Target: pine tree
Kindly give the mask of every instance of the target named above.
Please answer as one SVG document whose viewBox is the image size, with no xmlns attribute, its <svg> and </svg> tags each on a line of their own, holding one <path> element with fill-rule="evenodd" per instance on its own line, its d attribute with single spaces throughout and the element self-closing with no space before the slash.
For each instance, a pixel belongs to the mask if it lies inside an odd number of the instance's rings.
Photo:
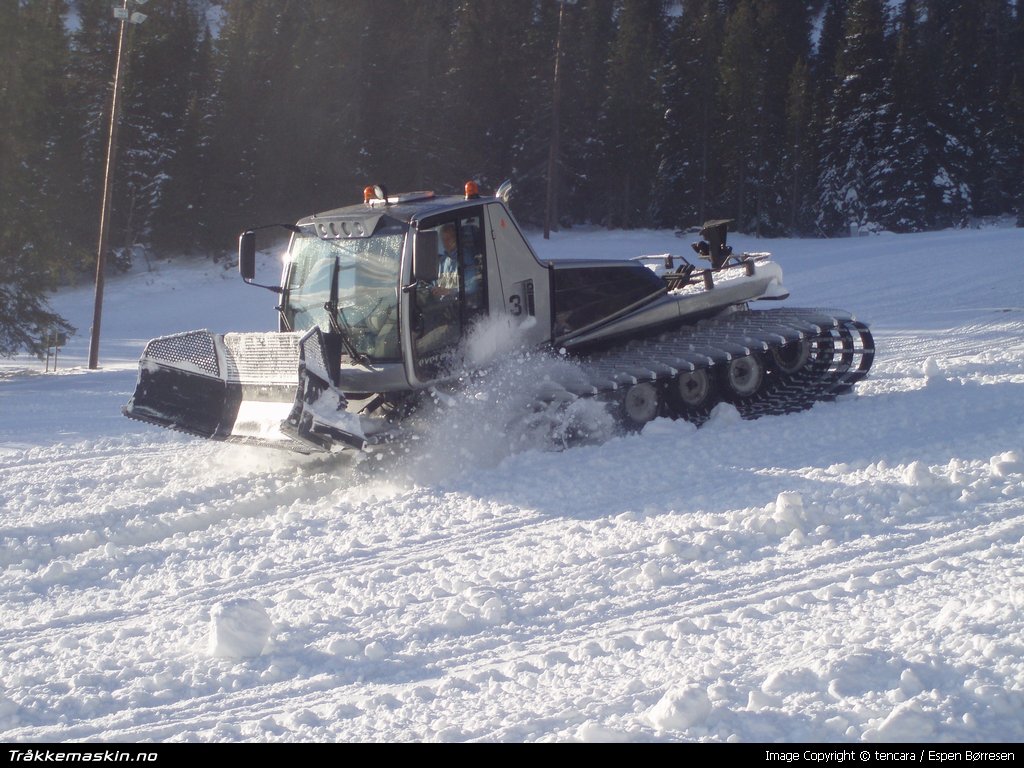
<svg viewBox="0 0 1024 768">
<path fill-rule="evenodd" d="M 893 110 L 887 53 L 884 34 L 884 15 L 881 0 L 851 0 L 844 25 L 844 41 L 836 62 L 836 89 L 832 97 L 830 113 L 823 137 L 824 149 L 819 181 L 820 210 L 816 224 L 825 235 L 861 230 L 874 230 L 883 226 L 891 201 L 878 197 L 885 175 L 890 172 L 897 160 L 888 138 L 891 134 Z"/>
<path fill-rule="evenodd" d="M 760 163 L 764 146 L 765 71 L 758 41 L 754 9 L 751 0 L 742 0 L 726 22 L 720 66 L 721 89 L 720 96 L 721 130 L 719 134 L 720 168 L 727 185 L 722 198 L 730 217 L 736 219 L 736 227 L 741 231 L 756 231 L 759 226 L 755 198 L 760 187 Z"/>
<path fill-rule="evenodd" d="M 216 108 L 209 121 L 207 144 L 209 153 L 207 199 L 211 243 L 225 247 L 244 227 L 263 222 L 293 219 L 306 210 L 295 198 L 296 193 L 306 196 L 299 188 L 296 167 L 317 147 L 305 137 L 319 115 L 303 115 L 298 93 L 290 91 L 295 79 L 295 69 L 302 64 L 292 60 L 300 49 L 303 58 L 317 53 L 308 46 L 298 49 L 295 14 L 299 23 L 315 23 L 320 4 L 280 3 L 270 0 L 230 0 L 224 5 L 225 21 L 215 51 L 215 87 L 206 100 Z M 316 79 L 307 81 L 303 95 L 312 91 Z M 345 92 L 331 95 L 345 101 Z M 288 127 L 295 129 L 289 137 Z"/>
<path fill-rule="evenodd" d="M 607 93 L 603 114 L 606 151 L 604 173 L 607 180 L 607 225 L 628 228 L 645 225 L 651 221 L 653 212 L 652 184 L 657 169 L 654 151 L 663 129 L 663 108 L 661 104 L 662 31 L 665 27 L 663 0 L 623 0 L 619 15 L 619 23 L 609 66 Z"/>
<path fill-rule="evenodd" d="M 785 212 L 785 231 L 791 234 L 802 234 L 811 231 L 813 224 L 814 193 L 813 174 L 817 159 L 814 149 L 813 134 L 815 129 L 810 69 L 803 59 L 798 59 L 789 76 L 786 98 L 785 123 L 785 138 L 781 182 L 786 187 L 783 199 L 788 208 Z"/>
<path fill-rule="evenodd" d="M 174 153 L 167 158 L 165 167 L 166 181 L 161 191 L 158 210 L 154 211 L 149 220 L 152 244 L 155 249 L 165 252 L 204 250 L 208 247 L 210 220 L 208 212 L 206 167 L 209 159 L 207 140 L 207 117 L 210 105 L 206 97 L 209 83 L 213 76 L 213 46 L 209 30 L 205 24 L 198 27 L 198 39 L 190 70 L 183 75 L 181 113 L 175 127 Z"/>
<path fill-rule="evenodd" d="M 603 160 L 606 155 L 605 137 L 599 127 L 611 47 L 615 32 L 615 0 L 580 0 L 575 4 L 566 6 L 563 65 L 566 76 L 562 78 L 561 193 L 561 212 L 570 221 L 591 223 L 602 220 L 608 209 L 602 195 Z"/>
<path fill-rule="evenodd" d="M 920 19 L 920 9 L 917 0 L 906 0 L 898 17 L 894 45 L 892 82 L 895 111 L 891 141 L 899 161 L 891 170 L 885 181 L 884 197 L 892 202 L 886 226 L 898 232 L 917 231 L 926 227 L 940 215 L 932 198 L 936 181 L 945 177 L 941 149 L 942 138 L 930 116 L 935 83 L 925 62 Z"/>
<path fill-rule="evenodd" d="M 763 75 L 759 113 L 757 184 L 754 200 L 758 234 L 777 235 L 785 230 L 793 210 L 787 199 L 792 190 L 792 172 L 800 161 L 793 153 L 805 151 L 802 130 L 796 130 L 793 121 L 797 116 L 806 123 L 810 120 L 809 103 L 793 103 L 794 89 L 802 86 L 810 74 L 797 70 L 797 64 L 809 56 L 810 21 L 806 5 L 785 0 L 756 0 L 754 4 L 756 29 L 761 57 L 760 67 Z"/>
<path fill-rule="evenodd" d="M 721 83 L 720 100 L 724 129 L 720 134 L 723 169 L 728 185 L 727 201 L 730 213 L 736 218 L 739 229 L 760 234 L 774 234 L 782 231 L 791 212 L 785 201 L 792 187 L 786 168 L 791 165 L 786 141 L 787 125 L 787 100 L 790 95 L 790 77 L 797 62 L 808 55 L 809 22 L 806 7 L 777 0 L 741 0 L 727 21 L 720 62 Z"/>
<path fill-rule="evenodd" d="M 959 107 L 956 113 L 957 138 L 964 143 L 970 160 L 966 169 L 966 180 L 972 192 L 972 199 L 975 215 L 986 216 L 1001 213 L 1011 205 L 1012 193 L 1008 185 L 1011 172 L 1009 165 L 1014 139 L 1006 130 L 1008 123 L 1006 112 L 1010 78 L 1014 62 L 1021 52 L 1011 50 L 1012 11 L 1008 0 L 979 0 L 968 7 L 958 3 L 952 10 L 949 21 L 951 33 L 947 40 L 945 82 L 952 87 L 951 101 Z"/>
<path fill-rule="evenodd" d="M 66 47 L 62 18 L 64 3 L 57 0 L 24 4 L 16 0 L 0 0 L 0 355 L 9 356 L 21 350 L 38 353 L 42 350 L 48 333 L 71 333 L 74 329 L 48 306 L 45 295 L 55 284 L 64 266 L 64 244 L 60 237 L 59 196 L 52 182 L 57 177 L 53 147 L 60 130 L 56 108 Z"/>
<path fill-rule="evenodd" d="M 665 112 L 665 128 L 659 147 L 658 193 L 656 201 L 656 223 L 663 225 L 687 226 L 701 223 L 708 218 L 709 202 L 716 195 L 717 167 L 713 154 L 716 134 L 726 120 L 718 109 L 719 73 L 716 62 L 722 39 L 724 20 L 720 3 L 715 0 L 692 0 L 686 3 L 672 30 L 664 91 Z"/>
<path fill-rule="evenodd" d="M 826 177 L 825 155 L 834 95 L 837 89 L 836 64 L 843 37 L 843 27 L 845 22 L 846 0 L 825 0 L 820 12 L 820 28 L 816 46 L 812 53 L 810 65 L 812 100 L 811 133 L 812 152 L 816 163 L 811 172 L 814 189 L 812 193 L 811 231 L 819 236 L 836 234 L 832 229 L 823 229 L 823 195 L 826 209 L 834 198 L 836 177 L 831 173 Z M 840 226 L 830 211 L 827 227 Z"/>
<path fill-rule="evenodd" d="M 965 226 L 974 214 L 974 200 L 968 174 L 978 136 L 977 118 L 966 104 L 956 103 L 962 93 L 960 86 L 947 80 L 962 74 L 968 67 L 962 49 L 969 36 L 954 27 L 956 10 L 948 0 L 925 0 L 926 23 L 922 30 L 925 71 L 933 74 L 927 111 L 934 133 L 926 147 L 938 160 L 936 173 L 929 191 L 928 208 L 938 226 Z"/>
<path fill-rule="evenodd" d="M 400 2 L 393 0 L 379 5 L 364 0 L 348 3 L 319 0 L 312 3 L 295 2 L 287 5 L 285 17 L 279 19 L 272 59 L 279 63 L 272 68 L 265 123 L 267 132 L 257 168 L 259 174 L 269 173 L 283 181 L 275 196 L 266 198 L 276 212 L 270 220 L 293 219 L 315 210 L 322 210 L 361 199 L 361 192 L 368 183 L 389 183 L 372 153 L 374 137 L 390 130 L 383 120 L 375 119 L 373 111 L 394 98 L 388 89 L 380 87 L 374 75 L 381 67 L 399 66 L 401 48 L 390 48 L 378 42 L 379 15 L 387 12 L 396 18 L 403 13 Z M 269 211 L 260 215 L 265 222 L 272 215 Z"/>
<path fill-rule="evenodd" d="M 426 3 L 408 0 L 372 4 L 366 8 L 364 80 L 361 86 L 360 124 L 355 128 L 360 140 L 358 173 L 363 174 L 363 184 L 384 183 L 392 190 L 447 189 L 458 183 L 457 178 L 449 178 L 439 159 L 445 131 L 454 116 L 444 111 L 439 84 L 444 79 L 455 12 L 455 0 Z"/>
<path fill-rule="evenodd" d="M 189 0 L 165 0 L 159 8 L 154 8 L 144 25 L 129 25 L 129 33 L 133 35 L 132 46 L 124 72 L 123 111 L 114 199 L 114 225 L 111 232 L 111 245 L 128 253 L 138 245 L 152 242 L 155 228 L 159 220 L 166 236 L 172 234 L 163 218 L 167 212 L 166 188 L 174 181 L 172 173 L 188 163 L 194 148 L 185 144 L 187 119 L 198 85 L 197 56 L 200 49 L 200 27 Z M 184 235 L 177 242 L 188 242 Z"/>
<path fill-rule="evenodd" d="M 118 26 L 107 0 L 78 0 L 76 7 L 77 26 L 71 34 L 63 88 L 60 137 L 57 150 L 62 154 L 63 175 L 69 183 L 63 194 L 64 221 L 84 274 L 93 274 L 98 239 L 103 178 L 109 127 L 113 76 L 116 57 Z"/>
<path fill-rule="evenodd" d="M 525 38 L 522 51 L 524 55 L 518 62 L 522 109 L 518 117 L 515 141 L 515 161 L 516 211 L 520 219 L 556 231 L 560 228 L 560 206 L 565 153 L 563 137 L 573 127 L 564 114 L 569 104 L 564 94 L 577 75 L 567 67 L 570 44 L 578 19 L 572 4 L 556 0 L 537 0 L 532 17 L 525 21 Z M 555 86 L 555 62 L 557 54 L 559 70 L 557 93 Z M 550 213 L 547 208 L 549 173 L 551 178 Z M 559 34 L 559 18 L 563 28 Z"/>
<path fill-rule="evenodd" d="M 821 25 L 816 49 L 811 66 L 812 79 L 816 85 L 820 96 L 829 96 L 834 92 L 836 85 L 836 64 L 843 41 L 846 5 L 846 0 L 825 0 L 821 15 Z"/>
<path fill-rule="evenodd" d="M 1012 137 L 1007 164 L 1009 170 L 1007 183 L 1011 199 L 1011 209 L 1017 212 L 1017 226 L 1024 227 L 1024 7 L 1018 5 L 1014 22 L 1011 27 L 1010 42 L 1011 65 L 1008 74 L 1009 80 L 1006 99 L 1007 133 Z"/>
<path fill-rule="evenodd" d="M 531 19 L 524 16 L 522 6 L 498 0 L 465 0 L 456 7 L 448 56 L 448 67 L 443 79 L 433 86 L 445 121 L 443 132 L 444 141 L 439 149 L 438 157 L 447 177 L 463 180 L 474 179 L 487 188 L 501 183 L 516 166 L 522 138 L 522 121 L 535 106 L 524 99 L 529 92 L 526 80 L 529 74 L 526 49 Z M 543 176 L 542 171 L 536 175 L 538 187 Z"/>
</svg>

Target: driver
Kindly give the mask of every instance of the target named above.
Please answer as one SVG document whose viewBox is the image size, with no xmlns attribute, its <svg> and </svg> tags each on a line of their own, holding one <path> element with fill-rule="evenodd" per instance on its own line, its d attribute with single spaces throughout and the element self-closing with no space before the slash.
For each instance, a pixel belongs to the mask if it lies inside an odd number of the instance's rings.
<svg viewBox="0 0 1024 768">
<path fill-rule="evenodd" d="M 466 295 L 472 305 L 472 297 L 479 291 L 481 279 L 481 270 L 468 243 L 464 241 L 460 251 L 455 223 L 448 223 L 441 226 L 440 234 L 439 273 L 433 292 L 433 296 L 450 296 L 458 294 L 459 284 L 459 259 L 463 262 Z"/>
<path fill-rule="evenodd" d="M 456 228 L 453 222 L 441 226 L 440 236 L 439 271 L 433 294 L 435 296 L 449 296 L 458 292 L 458 257 Z"/>
</svg>

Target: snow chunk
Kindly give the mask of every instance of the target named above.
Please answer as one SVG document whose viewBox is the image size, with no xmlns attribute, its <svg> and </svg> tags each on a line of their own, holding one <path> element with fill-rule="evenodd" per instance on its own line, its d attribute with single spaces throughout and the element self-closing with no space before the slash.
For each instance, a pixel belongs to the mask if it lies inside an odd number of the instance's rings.
<svg viewBox="0 0 1024 768">
<path fill-rule="evenodd" d="M 767 694 L 774 694 L 779 698 L 783 695 L 808 691 L 818 691 L 822 686 L 821 678 L 811 669 L 800 667 L 772 672 L 765 680 L 760 689 Z"/>
<path fill-rule="evenodd" d="M 507 607 L 500 597 L 495 596 L 486 600 L 480 610 L 481 618 L 488 624 L 500 624 L 506 621 L 508 613 Z"/>
<path fill-rule="evenodd" d="M 765 692 L 761 690 L 751 690 L 748 695 L 747 711 L 758 712 L 770 708 L 781 706 L 781 698 Z"/>
<path fill-rule="evenodd" d="M 957 627 L 962 623 L 965 605 L 961 600 L 955 599 L 950 599 L 944 605 L 940 611 L 931 619 L 930 624 L 940 630 Z"/>
<path fill-rule="evenodd" d="M 930 488 L 943 485 L 944 483 L 943 479 L 933 474 L 928 466 L 918 460 L 910 464 L 904 471 L 902 477 L 903 483 L 910 486 L 925 488 Z"/>
<path fill-rule="evenodd" d="M 860 697 L 871 692 L 892 690 L 899 687 L 901 674 L 906 665 L 882 651 L 865 650 L 853 654 L 846 658 L 835 660 L 828 665 L 827 675 L 830 679 L 828 685 L 828 694 L 838 700 Z"/>
<path fill-rule="evenodd" d="M 942 370 L 935 359 L 935 358 L 929 356 L 922 367 L 922 374 L 925 379 L 929 380 L 941 377 L 942 375 Z"/>
<path fill-rule="evenodd" d="M 326 649 L 328 653 L 335 656 L 348 657 L 353 657 L 358 655 L 363 651 L 363 647 L 355 639 L 343 638 L 338 637 L 329 642 Z"/>
<path fill-rule="evenodd" d="M 680 554 L 683 550 L 683 546 L 677 541 L 668 538 L 664 538 L 659 542 L 657 550 L 660 555 L 673 555 Z"/>
<path fill-rule="evenodd" d="M 448 609 L 444 614 L 440 622 L 440 627 L 445 630 L 451 633 L 460 633 L 468 627 L 469 623 L 466 617 L 458 611 L 453 609 Z"/>
<path fill-rule="evenodd" d="M 908 668 L 901 672 L 899 690 L 908 697 L 916 696 L 924 690 L 924 686 L 913 670 Z"/>
<path fill-rule="evenodd" d="M 992 457 L 990 460 L 990 466 L 992 474 L 997 477 L 1004 478 L 1014 474 L 1024 474 L 1024 461 L 1019 453 L 1015 451 L 1008 451 Z"/>
<path fill-rule="evenodd" d="M 15 702 L 1 695 L 0 696 L 0 726 L 13 726 L 18 724 L 19 720 L 17 715 L 19 707 Z"/>
<path fill-rule="evenodd" d="M 913 700 L 897 705 L 877 728 L 864 731 L 863 740 L 870 742 L 922 742 L 931 741 L 935 735 L 933 723 L 936 717 L 926 712 L 918 701 Z"/>
<path fill-rule="evenodd" d="M 579 726 L 576 732 L 576 739 L 581 742 L 616 743 L 625 743 L 631 740 L 630 734 L 624 731 L 609 728 L 593 721 L 588 721 Z"/>
<path fill-rule="evenodd" d="M 606 656 L 607 652 L 596 640 L 590 640 L 584 643 L 571 654 L 572 659 L 577 662 L 583 661 L 590 659 Z"/>
<path fill-rule="evenodd" d="M 805 519 L 803 497 L 798 492 L 779 492 L 774 507 L 773 520 L 781 524 L 785 528 L 798 531 Z"/>
<path fill-rule="evenodd" d="M 257 657 L 262 653 L 269 638 L 272 627 L 272 623 L 266 611 L 258 601 L 250 599 L 231 599 L 214 605 L 210 613 L 209 654 L 216 657 L 241 659 Z"/>
<path fill-rule="evenodd" d="M 696 684 L 690 684 L 685 686 L 669 689 L 662 697 L 646 714 L 647 719 L 653 726 L 662 731 L 675 730 L 682 730 L 705 723 L 711 711 L 711 702 L 706 689 Z"/>
</svg>

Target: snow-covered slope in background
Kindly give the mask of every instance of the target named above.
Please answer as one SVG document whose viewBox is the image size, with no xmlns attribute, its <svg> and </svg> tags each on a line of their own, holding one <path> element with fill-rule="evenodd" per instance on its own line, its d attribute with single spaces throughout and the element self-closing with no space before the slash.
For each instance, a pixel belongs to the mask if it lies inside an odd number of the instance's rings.
<svg viewBox="0 0 1024 768">
<path fill-rule="evenodd" d="M 452 403 L 449 421 L 472 429 L 442 428 L 401 459 L 306 459 L 195 440 L 125 420 L 118 411 L 134 387 L 136 359 L 146 338 L 180 330 L 269 330 L 275 325 L 274 298 L 213 265 L 165 265 L 108 282 L 100 372 L 84 371 L 92 291 L 66 290 L 53 303 L 82 329 L 62 353 L 60 374 L 44 376 L 35 360 L 4 361 L 0 373 L 0 740 L 460 740 L 1023 741 L 1024 722 L 1024 229 L 991 229 L 830 241 L 732 239 L 737 248 L 772 250 L 784 268 L 792 305 L 845 307 L 873 325 L 879 351 L 872 374 L 852 395 L 799 414 L 743 422 L 723 408 L 702 428 L 659 419 L 637 434 L 559 453 L 506 450 L 501 428 L 475 400 Z M 575 231 L 533 242 L 543 256 L 611 257 L 689 251 L 672 233 Z"/>
</svg>

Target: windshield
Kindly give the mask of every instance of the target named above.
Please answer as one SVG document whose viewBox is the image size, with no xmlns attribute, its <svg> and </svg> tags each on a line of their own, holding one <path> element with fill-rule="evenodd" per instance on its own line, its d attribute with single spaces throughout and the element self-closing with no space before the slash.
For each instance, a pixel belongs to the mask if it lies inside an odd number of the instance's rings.
<svg viewBox="0 0 1024 768">
<path fill-rule="evenodd" d="M 405 226 L 381 227 L 372 237 L 323 240 L 310 229 L 294 235 L 289 255 L 290 265 L 283 307 L 284 316 L 290 330 L 303 331 L 318 325 L 324 332 L 334 331 L 329 308 L 332 301 L 332 287 L 337 273 L 337 327 L 348 336 L 355 349 L 362 355 L 375 360 L 399 358 L 397 318 L 399 271 L 405 232 Z"/>
</svg>

